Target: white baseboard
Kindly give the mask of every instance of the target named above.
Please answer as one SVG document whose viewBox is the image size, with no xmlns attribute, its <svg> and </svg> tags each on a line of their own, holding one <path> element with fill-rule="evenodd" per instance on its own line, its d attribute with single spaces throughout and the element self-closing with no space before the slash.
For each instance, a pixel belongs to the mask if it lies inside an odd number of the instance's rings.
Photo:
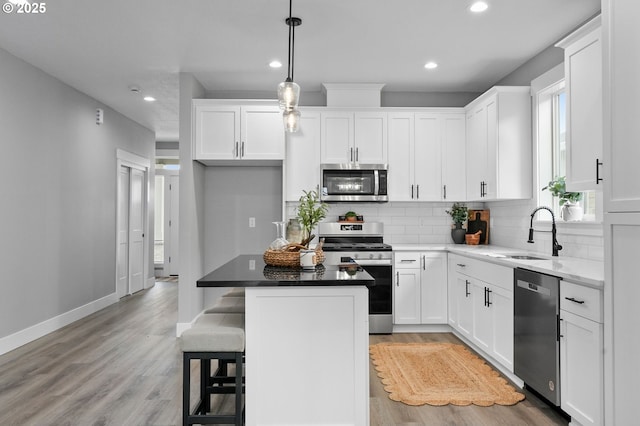
<svg viewBox="0 0 640 426">
<path fill-rule="evenodd" d="M 446 324 L 432 324 L 410 325 L 405 325 L 393 324 L 393 333 L 440 333 L 451 332 L 453 331 L 452 327 Z"/>
<path fill-rule="evenodd" d="M 0 355 L 4 354 L 61 328 L 100 310 L 118 301 L 117 293 L 113 293 L 100 299 L 96 300 L 52 318 L 19 331 L 5 337 L 0 338 Z"/>
</svg>

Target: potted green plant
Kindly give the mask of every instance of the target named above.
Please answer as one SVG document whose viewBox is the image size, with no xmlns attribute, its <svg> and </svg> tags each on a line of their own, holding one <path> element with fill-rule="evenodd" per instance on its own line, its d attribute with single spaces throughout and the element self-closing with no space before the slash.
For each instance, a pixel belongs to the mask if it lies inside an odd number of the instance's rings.
<svg viewBox="0 0 640 426">
<path fill-rule="evenodd" d="M 345 220 L 350 221 L 356 221 L 357 219 L 357 215 L 356 213 L 352 211 L 349 211 L 345 213 Z"/>
<path fill-rule="evenodd" d="M 299 200 L 299 204 L 297 208 L 297 217 L 303 229 L 304 238 L 303 239 L 303 245 L 307 247 L 312 238 L 312 232 L 316 225 L 326 217 L 329 206 L 325 203 L 321 202 L 319 196 L 318 192 L 314 190 L 308 191 L 303 190 L 303 194 Z"/>
<path fill-rule="evenodd" d="M 462 224 L 468 219 L 468 210 L 467 206 L 463 203 L 454 203 L 450 210 L 444 211 L 450 215 L 454 223 L 454 227 L 451 232 L 452 240 L 457 244 L 461 244 L 465 242 L 465 238 L 466 230 L 462 228 Z"/>
<path fill-rule="evenodd" d="M 560 176 L 549 182 L 542 190 L 548 190 L 554 197 L 558 197 L 559 203 L 561 207 L 561 217 L 566 221 L 578 221 L 582 219 L 583 215 L 583 208 L 579 205 L 579 201 L 582 199 L 583 195 L 581 192 L 570 192 L 566 191 L 566 187 L 565 176 Z"/>
</svg>

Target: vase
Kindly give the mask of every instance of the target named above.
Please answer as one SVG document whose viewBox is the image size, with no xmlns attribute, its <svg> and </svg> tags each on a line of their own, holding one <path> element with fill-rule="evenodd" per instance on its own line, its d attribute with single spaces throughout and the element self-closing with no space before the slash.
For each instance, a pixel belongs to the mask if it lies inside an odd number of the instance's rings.
<svg viewBox="0 0 640 426">
<path fill-rule="evenodd" d="M 462 223 L 455 223 L 455 227 L 451 231 L 451 236 L 455 244 L 463 244 L 465 241 L 466 230 L 462 227 Z"/>
<path fill-rule="evenodd" d="M 584 213 L 582 206 L 578 203 L 573 203 L 567 202 L 562 206 L 561 211 L 561 216 L 564 221 L 581 221 L 583 217 Z"/>
</svg>

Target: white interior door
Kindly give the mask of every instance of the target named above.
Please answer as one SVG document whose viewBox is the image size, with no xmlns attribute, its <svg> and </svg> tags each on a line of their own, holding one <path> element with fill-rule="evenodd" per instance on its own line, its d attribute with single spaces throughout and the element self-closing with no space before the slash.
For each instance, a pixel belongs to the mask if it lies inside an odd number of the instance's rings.
<svg viewBox="0 0 640 426">
<path fill-rule="evenodd" d="M 169 218 L 169 231 L 164 233 L 168 236 L 168 241 L 165 241 L 165 248 L 168 248 L 169 264 L 169 275 L 179 275 L 179 175 L 171 175 L 169 178 L 169 210 L 168 214 Z"/>
<path fill-rule="evenodd" d="M 129 292 L 134 293 L 143 289 L 144 285 L 144 214 L 145 206 L 144 202 L 145 184 L 145 177 L 143 171 L 136 169 L 131 169 L 130 180 L 129 209 Z"/>
<path fill-rule="evenodd" d="M 131 168 L 122 165 L 119 170 L 118 177 L 118 218 L 117 240 L 118 244 L 117 255 L 117 268 L 116 272 L 117 276 L 116 289 L 117 297 L 120 298 L 128 294 L 129 286 L 129 270 L 128 266 L 129 256 L 129 196 L 130 174 Z"/>
</svg>

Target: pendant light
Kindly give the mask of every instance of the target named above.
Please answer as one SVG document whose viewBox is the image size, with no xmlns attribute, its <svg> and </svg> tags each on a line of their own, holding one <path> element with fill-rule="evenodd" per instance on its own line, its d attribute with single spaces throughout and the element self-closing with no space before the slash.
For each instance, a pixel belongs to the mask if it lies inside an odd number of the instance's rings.
<svg viewBox="0 0 640 426">
<path fill-rule="evenodd" d="M 292 0 L 290 0 L 289 16 L 285 21 L 289 29 L 288 44 L 288 71 L 286 80 L 278 85 L 278 95 L 279 105 L 283 112 L 283 118 L 286 132 L 296 132 L 298 129 L 298 121 L 300 114 L 297 109 L 299 100 L 300 86 L 293 81 L 294 71 L 294 54 L 295 32 L 295 27 L 301 25 L 302 21 L 300 18 L 292 17 Z"/>
</svg>

